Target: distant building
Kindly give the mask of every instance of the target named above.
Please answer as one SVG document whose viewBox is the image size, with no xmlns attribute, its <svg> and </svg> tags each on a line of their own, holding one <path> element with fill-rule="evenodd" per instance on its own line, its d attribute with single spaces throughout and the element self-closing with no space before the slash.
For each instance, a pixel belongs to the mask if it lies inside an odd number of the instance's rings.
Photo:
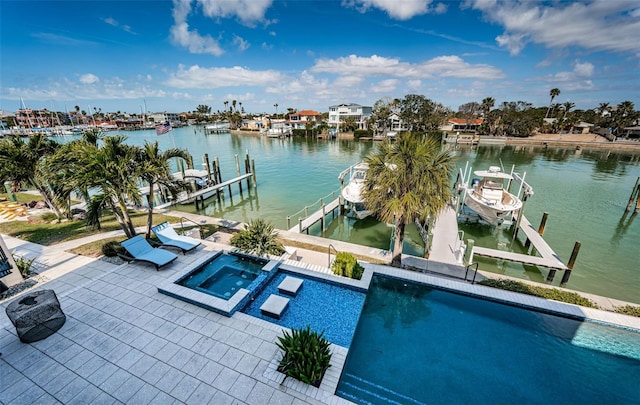
<svg viewBox="0 0 640 405">
<path fill-rule="evenodd" d="M 180 126 L 182 122 L 181 119 L 181 114 L 175 113 L 162 112 L 158 113 L 151 113 L 147 114 L 147 120 L 152 121 L 155 123 L 162 123 L 169 122 L 173 126 Z"/>
<path fill-rule="evenodd" d="M 288 122 L 293 129 L 305 129 L 307 123 L 312 122 L 314 127 L 320 122 L 322 115 L 321 113 L 311 110 L 304 110 L 290 114 Z"/>
<path fill-rule="evenodd" d="M 440 130 L 444 131 L 459 132 L 476 132 L 485 120 L 481 118 L 472 119 L 456 118 L 451 118 L 447 120 L 447 123 L 441 126 Z"/>
<path fill-rule="evenodd" d="M 353 117 L 358 126 L 358 129 L 366 129 L 368 121 L 372 114 L 372 107 L 368 106 L 363 106 L 351 103 L 352 104 L 343 104 L 331 106 L 329 108 L 329 114 L 328 125 L 331 127 L 337 127 L 349 117 Z"/>
</svg>

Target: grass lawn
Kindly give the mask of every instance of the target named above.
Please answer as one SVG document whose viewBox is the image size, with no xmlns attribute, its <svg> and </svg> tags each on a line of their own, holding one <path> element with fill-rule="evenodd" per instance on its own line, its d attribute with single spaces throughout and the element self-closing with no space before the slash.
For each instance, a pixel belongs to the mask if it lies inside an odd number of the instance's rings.
<svg viewBox="0 0 640 405">
<path fill-rule="evenodd" d="M 0 223 L 0 233 L 16 237 L 31 242 L 47 246 L 100 233 L 122 229 L 121 227 L 112 215 L 105 216 L 101 222 L 102 229 L 98 230 L 87 227 L 85 221 L 81 220 L 66 221 L 57 223 L 55 215 L 51 214 L 43 214 L 42 216 L 36 217 L 32 217 L 27 221 L 15 221 Z M 147 216 L 146 212 L 136 212 L 132 211 L 130 214 L 135 227 L 146 226 Z M 154 214 L 154 223 L 156 224 L 167 221 L 171 223 L 179 222 L 179 218 L 160 214 Z"/>
</svg>

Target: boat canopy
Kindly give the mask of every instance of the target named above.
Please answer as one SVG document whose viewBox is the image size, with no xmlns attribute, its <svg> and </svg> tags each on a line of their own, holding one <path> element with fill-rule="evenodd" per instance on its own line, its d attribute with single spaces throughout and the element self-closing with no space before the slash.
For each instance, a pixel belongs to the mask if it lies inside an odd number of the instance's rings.
<svg viewBox="0 0 640 405">
<path fill-rule="evenodd" d="M 490 166 L 488 170 L 473 171 L 476 176 L 483 177 L 495 178 L 504 179 L 512 179 L 512 175 L 507 173 L 503 173 L 499 167 L 495 166 Z"/>
</svg>

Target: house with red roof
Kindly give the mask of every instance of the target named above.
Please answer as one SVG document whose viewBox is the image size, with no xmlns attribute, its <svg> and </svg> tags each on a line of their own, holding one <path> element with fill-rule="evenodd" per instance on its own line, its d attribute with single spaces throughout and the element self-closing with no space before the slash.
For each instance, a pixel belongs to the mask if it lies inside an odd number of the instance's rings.
<svg viewBox="0 0 640 405">
<path fill-rule="evenodd" d="M 462 132 L 476 132 L 480 126 L 485 120 L 481 118 L 472 119 L 458 118 L 449 118 L 446 123 L 439 128 L 443 131 Z"/>
<path fill-rule="evenodd" d="M 314 127 L 318 125 L 321 120 L 322 114 L 316 111 L 312 110 L 302 110 L 297 112 L 290 114 L 287 123 L 294 129 L 305 129 L 307 123 L 312 122 Z"/>
</svg>

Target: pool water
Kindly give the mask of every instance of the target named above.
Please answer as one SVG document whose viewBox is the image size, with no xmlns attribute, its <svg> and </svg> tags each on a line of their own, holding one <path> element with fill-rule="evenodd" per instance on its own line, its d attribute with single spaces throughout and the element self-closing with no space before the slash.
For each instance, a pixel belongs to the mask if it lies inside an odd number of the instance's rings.
<svg viewBox="0 0 640 405">
<path fill-rule="evenodd" d="M 239 289 L 243 288 L 248 289 L 252 282 L 257 279 L 261 272 L 267 261 L 239 255 L 222 253 L 216 256 L 210 261 L 192 271 L 177 281 L 179 285 L 209 294 L 227 300 L 233 296 Z"/>
<path fill-rule="evenodd" d="M 375 275 L 372 281 L 337 390 L 337 395 L 360 404 L 486 403 L 640 403 L 640 391 L 636 382 L 640 371 L 640 333 L 560 317 L 453 293 L 405 281 Z"/>
<path fill-rule="evenodd" d="M 324 337 L 332 343 L 347 348 L 349 347 L 365 300 L 365 293 L 349 288 L 296 273 L 290 273 L 280 269 L 278 273 L 242 312 L 289 328 L 305 328 L 308 324 L 313 331 L 324 332 Z M 271 294 L 280 295 L 290 299 L 289 305 L 279 320 L 261 314 L 260 307 Z M 295 297 L 279 294 L 277 287 L 287 275 L 297 278 L 303 279 L 303 285 Z"/>
</svg>

